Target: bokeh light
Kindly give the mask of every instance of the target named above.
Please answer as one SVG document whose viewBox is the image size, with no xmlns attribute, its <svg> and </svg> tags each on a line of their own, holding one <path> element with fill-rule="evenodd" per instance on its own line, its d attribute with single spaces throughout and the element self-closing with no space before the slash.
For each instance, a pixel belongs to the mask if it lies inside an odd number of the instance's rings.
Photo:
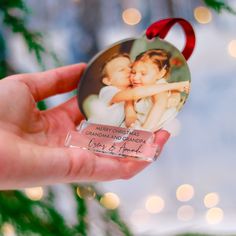
<svg viewBox="0 0 236 236">
<path fill-rule="evenodd" d="M 25 191 L 26 196 L 30 199 L 34 201 L 37 201 L 42 199 L 44 192 L 42 187 L 35 187 L 31 188 L 26 188 Z"/>
<path fill-rule="evenodd" d="M 232 40 L 228 45 L 228 51 L 230 55 L 231 56 L 236 58 L 236 40 Z"/>
<path fill-rule="evenodd" d="M 204 198 L 204 203 L 205 207 L 210 208 L 214 207 L 218 204 L 219 204 L 220 199 L 218 194 L 216 193 L 208 193 Z"/>
<path fill-rule="evenodd" d="M 15 236 L 16 234 L 15 235 L 15 230 L 12 224 L 8 223 L 4 223 L 1 228 L 2 234 L 4 236 Z"/>
<path fill-rule="evenodd" d="M 194 189 L 192 185 L 188 184 L 182 184 L 184 185 L 180 185 L 177 189 L 176 192 L 176 196 L 177 200 L 182 201 L 180 202 L 185 202 L 191 200 L 193 198 L 194 194 Z"/>
<path fill-rule="evenodd" d="M 125 10 L 124 10 L 122 14 L 123 21 L 127 24 L 130 25 L 134 25 L 138 24 L 141 20 L 142 16 L 139 10 L 134 8 L 129 8 Z"/>
<path fill-rule="evenodd" d="M 202 24 L 206 24 L 210 22 L 211 22 L 212 18 L 212 14 L 208 8 L 201 6 L 200 6 L 194 9 L 194 16 L 197 22 L 201 23 Z"/>
<path fill-rule="evenodd" d="M 139 209 L 135 210 L 132 214 L 130 218 L 131 223 L 134 225 L 143 225 L 147 223 L 150 217 L 150 216 L 146 210 L 142 209 Z"/>
<path fill-rule="evenodd" d="M 179 206 L 177 213 L 177 218 L 182 221 L 188 221 L 193 219 L 194 215 L 194 208 L 192 206 L 188 205 L 184 205 L 180 207 Z"/>
<path fill-rule="evenodd" d="M 116 209 L 120 204 L 120 200 L 118 196 L 114 193 L 108 192 L 107 194 L 106 192 L 100 200 L 100 202 L 105 208 L 110 209 Z"/>
<path fill-rule="evenodd" d="M 216 224 L 220 223 L 223 219 L 224 213 L 222 209 L 220 208 L 213 208 L 209 209 L 206 213 L 206 219 L 209 224 Z"/>
<path fill-rule="evenodd" d="M 165 203 L 163 199 L 161 197 L 153 195 L 154 196 L 149 196 L 146 201 L 145 206 L 145 207 L 148 212 L 153 214 L 161 212 L 164 208 L 165 207 Z"/>
<path fill-rule="evenodd" d="M 83 199 L 88 199 L 90 200 L 96 197 L 96 193 L 92 187 L 88 186 L 79 186 L 81 187 L 77 187 L 76 191 L 78 196 Z"/>
</svg>

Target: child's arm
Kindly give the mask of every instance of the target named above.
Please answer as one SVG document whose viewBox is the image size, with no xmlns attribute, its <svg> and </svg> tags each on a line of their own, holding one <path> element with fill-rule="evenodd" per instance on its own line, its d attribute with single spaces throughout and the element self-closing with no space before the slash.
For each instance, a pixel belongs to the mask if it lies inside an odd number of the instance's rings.
<svg viewBox="0 0 236 236">
<path fill-rule="evenodd" d="M 137 100 L 141 98 L 152 96 L 156 94 L 170 90 L 181 90 L 185 87 L 187 87 L 189 86 L 189 82 L 187 81 L 185 81 L 183 82 L 169 83 L 165 84 L 161 84 L 147 85 L 139 87 L 127 89 L 119 92 L 115 95 L 113 97 L 110 103 L 111 104 L 120 102 L 125 101 L 133 100 Z"/>
<path fill-rule="evenodd" d="M 161 119 L 162 116 L 166 110 L 168 99 L 168 92 L 162 92 L 164 93 L 160 93 L 153 98 L 157 101 L 155 101 L 153 106 L 149 113 L 147 118 L 142 126 L 144 128 L 149 130 L 154 131 L 155 128 Z"/>
<path fill-rule="evenodd" d="M 136 121 L 137 117 L 136 111 L 134 109 L 134 102 L 132 101 L 126 101 L 125 104 L 125 123 L 126 127 L 130 127 L 132 123 L 133 124 Z"/>
</svg>

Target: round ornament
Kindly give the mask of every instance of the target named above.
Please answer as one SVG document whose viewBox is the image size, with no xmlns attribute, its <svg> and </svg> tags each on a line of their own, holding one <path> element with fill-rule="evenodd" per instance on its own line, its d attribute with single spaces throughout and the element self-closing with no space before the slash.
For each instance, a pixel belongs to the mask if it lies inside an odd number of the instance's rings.
<svg viewBox="0 0 236 236">
<path fill-rule="evenodd" d="M 96 55 L 90 62 L 79 85 L 78 91 L 79 105 L 80 109 L 86 118 L 88 122 L 98 124 L 115 126 L 139 130 L 145 130 L 153 132 L 162 128 L 177 115 L 185 103 L 189 93 L 190 83 L 190 72 L 185 58 L 181 52 L 174 46 L 168 42 L 159 38 L 149 39 L 145 36 L 141 36 L 143 37 L 126 39 L 114 44 L 105 50 Z"/>
</svg>

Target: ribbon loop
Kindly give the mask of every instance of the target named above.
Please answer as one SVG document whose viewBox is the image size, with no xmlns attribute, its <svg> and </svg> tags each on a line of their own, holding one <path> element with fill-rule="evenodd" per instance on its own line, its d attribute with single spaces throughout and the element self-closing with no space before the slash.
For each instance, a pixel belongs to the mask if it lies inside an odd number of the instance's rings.
<svg viewBox="0 0 236 236">
<path fill-rule="evenodd" d="M 171 28 L 174 24 L 179 23 L 183 30 L 184 30 L 186 41 L 186 43 L 182 53 L 186 60 L 188 60 L 192 53 L 194 49 L 196 40 L 194 31 L 192 26 L 189 22 L 184 19 L 180 18 L 167 18 L 169 19 L 165 19 L 155 22 L 148 27 L 146 31 L 146 36 L 148 39 L 152 39 L 154 37 L 160 37 L 158 38 L 164 39 L 167 34 Z"/>
</svg>

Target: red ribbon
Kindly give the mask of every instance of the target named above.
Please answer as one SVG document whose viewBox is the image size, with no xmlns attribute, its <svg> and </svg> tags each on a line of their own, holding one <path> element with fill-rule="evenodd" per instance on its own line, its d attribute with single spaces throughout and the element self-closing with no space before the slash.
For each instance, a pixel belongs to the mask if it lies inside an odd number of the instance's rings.
<svg viewBox="0 0 236 236">
<path fill-rule="evenodd" d="M 162 39 L 164 39 L 167 34 L 171 28 L 175 23 L 179 23 L 182 28 L 183 28 L 185 35 L 186 39 L 186 43 L 182 53 L 186 60 L 188 60 L 192 53 L 194 49 L 196 40 L 195 35 L 193 28 L 189 22 L 184 19 L 180 18 L 167 18 L 169 19 L 165 19 L 155 22 L 148 27 L 146 31 L 146 35 L 148 39 L 152 39 L 154 37 L 158 37 Z"/>
</svg>

